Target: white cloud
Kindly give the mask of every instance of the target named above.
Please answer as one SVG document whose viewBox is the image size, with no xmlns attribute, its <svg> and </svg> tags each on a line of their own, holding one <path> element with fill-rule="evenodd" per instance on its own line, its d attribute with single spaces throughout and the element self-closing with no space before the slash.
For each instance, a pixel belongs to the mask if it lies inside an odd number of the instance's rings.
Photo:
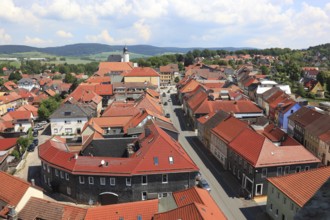
<svg viewBox="0 0 330 220">
<path fill-rule="evenodd" d="M 108 30 L 104 29 L 100 34 L 96 35 L 90 35 L 86 36 L 86 39 L 93 42 L 104 42 L 110 44 L 111 44 L 115 42 L 113 37 L 109 34 Z"/>
<path fill-rule="evenodd" d="M 39 46 L 50 46 L 48 45 L 52 43 L 52 40 L 44 40 L 40 38 L 36 37 L 33 37 L 25 36 L 24 42 L 26 45 Z"/>
<path fill-rule="evenodd" d="M 145 23 L 144 19 L 140 19 L 140 20 L 134 23 L 133 26 L 137 31 L 139 35 L 144 41 L 148 41 L 150 39 L 151 35 L 151 29 L 149 25 L 145 24 Z"/>
<path fill-rule="evenodd" d="M 56 32 L 57 36 L 58 36 L 62 38 L 72 38 L 73 37 L 72 33 L 64 31 L 65 30 L 59 30 Z"/>
<path fill-rule="evenodd" d="M 16 6 L 13 0 L 1 0 L 0 3 L 0 10 L 1 8 L 0 17 L 0 21 L 3 19 L 10 22 L 17 23 L 35 23 L 37 22 L 37 18 L 34 16 L 32 12 L 23 8 L 21 8 L 18 6 Z"/>
<path fill-rule="evenodd" d="M 0 43 L 2 44 L 6 44 L 10 43 L 12 39 L 10 35 L 6 33 L 6 31 L 4 29 L 0 28 Z"/>
</svg>

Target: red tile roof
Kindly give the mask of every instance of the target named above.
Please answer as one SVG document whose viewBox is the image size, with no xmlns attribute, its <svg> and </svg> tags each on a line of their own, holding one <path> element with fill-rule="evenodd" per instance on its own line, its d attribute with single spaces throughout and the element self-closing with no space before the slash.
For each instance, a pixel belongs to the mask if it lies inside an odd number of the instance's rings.
<svg viewBox="0 0 330 220">
<path fill-rule="evenodd" d="M 308 201 L 317 191 L 330 177 L 330 167 L 325 167 L 302 172 L 296 173 L 283 176 L 279 177 L 268 178 L 268 181 L 280 190 L 298 205 L 302 208 Z"/>
<path fill-rule="evenodd" d="M 146 91 L 148 94 L 154 98 L 159 98 L 160 96 L 160 94 L 156 91 L 152 89 L 147 88 Z"/>
<path fill-rule="evenodd" d="M 124 220 L 137 220 L 139 215 L 144 220 L 151 220 L 154 214 L 158 212 L 158 201 L 157 199 L 151 200 L 134 202 L 117 204 L 89 208 L 86 215 L 85 220 L 102 220 L 107 219 L 112 220 L 118 220 L 121 218 Z"/>
<path fill-rule="evenodd" d="M 113 93 L 113 89 L 111 84 L 91 84 L 83 83 L 79 85 L 71 94 L 72 96 L 75 92 L 76 93 L 80 94 L 82 90 L 91 91 L 95 92 L 96 94 L 101 96 L 106 95 L 112 95 Z"/>
<path fill-rule="evenodd" d="M 137 114 L 138 114 L 139 110 L 140 109 L 136 108 L 136 103 L 132 101 L 126 102 L 118 101 L 114 101 L 105 109 L 102 115 L 102 117 L 107 117 L 126 116 L 133 116 Z"/>
<path fill-rule="evenodd" d="M 38 115 L 38 108 L 36 108 L 36 107 L 29 104 L 24 104 L 26 105 L 21 106 L 17 109 L 15 110 L 18 111 L 28 111 L 32 113 L 34 117 L 37 117 Z"/>
<path fill-rule="evenodd" d="M 156 214 L 153 219 L 156 220 L 179 219 L 209 220 L 210 219 L 219 220 L 223 220 L 227 219 L 224 214 L 217 205 L 211 196 L 206 190 L 195 187 L 193 187 L 186 190 L 179 191 L 173 193 L 173 196 L 178 207 L 178 208 L 162 213 Z"/>
<path fill-rule="evenodd" d="M 160 72 L 168 72 L 172 73 L 173 72 L 177 72 L 179 71 L 178 64 L 169 64 L 165 66 L 160 66 Z"/>
<path fill-rule="evenodd" d="M 135 67 L 130 71 L 125 72 L 127 73 L 121 74 L 125 77 L 157 77 L 161 76 L 152 68 L 148 67 Z"/>
<path fill-rule="evenodd" d="M 154 112 L 154 113 L 162 115 L 163 113 L 163 109 L 161 105 L 160 104 L 160 100 L 155 98 L 154 98 L 148 94 L 145 94 L 142 99 L 138 100 L 136 106 L 137 109 L 145 109 Z"/>
<path fill-rule="evenodd" d="M 198 168 L 185 151 L 180 144 L 173 139 L 164 131 L 155 125 L 149 125 L 150 132 L 152 133 L 145 138 L 143 134 L 139 137 L 140 149 L 128 158 L 99 157 L 83 156 L 79 156 L 78 159 L 74 159 L 74 154 L 69 152 L 64 144 L 58 141 L 51 139 L 39 146 L 39 155 L 40 159 L 55 166 L 75 174 L 91 174 L 89 173 L 105 175 L 129 175 L 149 173 L 160 173 L 195 172 L 199 170 Z M 101 159 L 107 161 L 109 166 L 100 166 Z M 159 165 L 154 165 L 154 157 L 158 157 Z M 169 161 L 169 157 L 173 157 L 173 165 Z"/>
<path fill-rule="evenodd" d="M 64 219 L 81 220 L 85 219 L 85 214 L 86 216 L 87 209 L 55 202 L 33 197 L 30 198 L 30 199 L 21 211 L 19 212 L 18 217 L 20 219 L 40 219 L 55 220 Z"/>
<path fill-rule="evenodd" d="M 188 98 L 187 103 L 188 108 L 192 110 L 193 111 L 197 109 L 205 99 L 206 101 L 208 97 L 208 95 L 204 90 L 200 89 L 198 91 L 194 93 Z"/>
<path fill-rule="evenodd" d="M 239 120 L 232 116 L 229 117 L 220 123 L 210 131 L 226 143 L 228 143 L 230 142 L 241 133 L 244 129 L 249 127 L 249 125 L 248 124 L 244 122 Z"/>
<path fill-rule="evenodd" d="M 8 81 L 3 84 L 3 85 L 7 90 L 11 91 L 17 88 L 18 88 L 17 84 L 12 81 Z"/>
<path fill-rule="evenodd" d="M 279 128 L 275 126 L 275 125 L 271 123 L 265 127 L 263 131 L 260 132 L 260 133 L 271 141 L 274 142 L 281 142 L 281 146 L 290 146 L 294 145 L 296 146 L 301 144 L 289 136 L 283 131 Z"/>
<path fill-rule="evenodd" d="M 18 138 L 2 138 L 4 139 L 0 139 L 0 151 L 4 151 L 8 150 L 13 147 L 16 146 L 16 145 Z"/>
<path fill-rule="evenodd" d="M 217 110 L 222 110 L 229 113 L 231 112 L 236 114 L 251 113 L 262 113 L 262 110 L 249 100 L 240 100 L 234 101 L 228 100 L 230 101 L 224 100 L 215 100 L 217 101 L 204 100 L 202 104 L 194 111 L 194 114 L 207 114 L 213 112 Z"/>
<path fill-rule="evenodd" d="M 180 89 L 180 93 L 186 93 L 191 92 L 196 90 L 200 85 L 196 80 L 191 80 Z"/>
<path fill-rule="evenodd" d="M 27 182 L 19 178 L 13 176 L 4 172 L 0 171 L 0 178 L 1 182 L 0 193 L 0 200 L 4 201 L 5 203 L 10 205 L 17 206 L 20 201 L 30 186 L 31 185 Z"/>
<path fill-rule="evenodd" d="M 0 104 L 1 102 L 5 103 L 9 103 L 20 99 L 23 98 L 15 92 L 11 92 L 7 95 L 0 96 Z"/>
<path fill-rule="evenodd" d="M 111 82 L 111 80 L 110 76 L 92 76 L 85 81 L 88 83 L 94 83 L 96 84 L 109 83 Z"/>
<path fill-rule="evenodd" d="M 269 140 L 263 136 L 250 129 L 245 128 L 229 145 L 229 147 L 239 154 L 247 160 L 248 160 L 251 165 L 255 167 L 266 167 L 284 165 L 297 164 L 314 163 L 318 163 L 321 161 L 313 155 L 301 145 L 293 146 L 276 146 Z"/>
<path fill-rule="evenodd" d="M 108 73 L 113 72 L 120 72 L 129 71 L 133 69 L 133 64 L 129 62 L 100 62 L 99 66 L 99 70 L 95 73 L 98 74 L 96 75 L 103 76 Z"/>
<path fill-rule="evenodd" d="M 305 107 L 303 107 L 301 108 L 290 116 L 288 118 L 293 121 L 297 123 L 299 123 L 300 126 L 304 127 L 310 124 L 319 118 L 323 116 L 323 114 L 319 112 L 316 111 L 316 110 Z"/>
<path fill-rule="evenodd" d="M 328 144 L 330 144 L 330 130 L 328 130 L 328 131 L 320 135 L 319 138 L 320 140 Z"/>
<path fill-rule="evenodd" d="M 8 112 L 7 114 L 2 117 L 2 118 L 4 121 L 19 120 L 28 120 L 32 118 L 32 113 L 29 111 L 11 111 L 13 112 Z"/>
</svg>

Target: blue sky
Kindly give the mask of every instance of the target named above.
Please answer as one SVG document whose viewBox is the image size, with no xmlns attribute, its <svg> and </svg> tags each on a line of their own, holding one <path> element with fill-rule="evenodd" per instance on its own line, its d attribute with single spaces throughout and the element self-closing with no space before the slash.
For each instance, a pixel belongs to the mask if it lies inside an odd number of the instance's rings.
<svg viewBox="0 0 330 220">
<path fill-rule="evenodd" d="M 58 46 L 76 43 L 102 43 L 112 45 L 125 44 L 129 45 L 138 44 L 148 44 L 156 46 L 194 47 L 254 47 L 258 48 L 287 47 L 294 49 L 299 49 L 330 42 L 330 2 L 325 0 L 311 0 L 305 1 L 283 0 L 187 0 L 74 0 L 0 0 L 0 45 L 16 44 L 41 47 Z"/>
</svg>

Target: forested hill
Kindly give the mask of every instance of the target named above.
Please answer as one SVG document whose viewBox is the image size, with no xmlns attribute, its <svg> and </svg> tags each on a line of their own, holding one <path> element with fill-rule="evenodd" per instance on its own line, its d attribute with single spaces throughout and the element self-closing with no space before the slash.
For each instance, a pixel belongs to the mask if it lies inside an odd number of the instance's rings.
<svg viewBox="0 0 330 220">
<path fill-rule="evenodd" d="M 108 52 L 121 51 L 125 45 L 117 45 L 113 46 L 104 44 L 92 43 L 85 43 L 83 44 L 75 44 L 63 46 L 53 47 L 40 48 L 21 45 L 0 45 L 0 54 L 9 54 L 27 52 L 41 52 L 54 55 L 61 56 L 83 56 L 101 53 L 104 52 Z M 145 55 L 153 56 L 168 53 L 185 53 L 194 49 L 200 49 L 221 50 L 234 51 L 249 48 L 218 47 L 220 48 L 190 48 L 168 47 L 159 47 L 148 45 L 130 45 L 128 48 L 129 52 Z"/>
</svg>

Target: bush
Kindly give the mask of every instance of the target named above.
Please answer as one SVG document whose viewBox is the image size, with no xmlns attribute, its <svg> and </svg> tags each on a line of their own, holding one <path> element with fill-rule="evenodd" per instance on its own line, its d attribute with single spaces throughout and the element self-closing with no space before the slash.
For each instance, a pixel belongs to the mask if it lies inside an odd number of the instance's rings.
<svg viewBox="0 0 330 220">
<path fill-rule="evenodd" d="M 16 158 L 14 159 L 19 159 L 20 157 L 20 153 L 16 150 L 12 150 L 14 151 L 10 154 Z"/>
</svg>

